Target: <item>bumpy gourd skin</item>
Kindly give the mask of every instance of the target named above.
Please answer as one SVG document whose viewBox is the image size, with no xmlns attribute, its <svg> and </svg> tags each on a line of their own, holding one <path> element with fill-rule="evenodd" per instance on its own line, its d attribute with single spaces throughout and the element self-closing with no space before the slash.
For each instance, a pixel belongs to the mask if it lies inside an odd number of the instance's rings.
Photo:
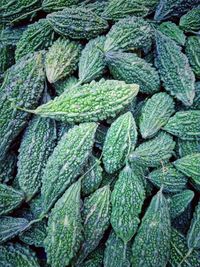
<svg viewBox="0 0 200 267">
<path fill-rule="evenodd" d="M 99 248 L 98 248 L 90 254 L 81 266 L 82 267 L 102 267 L 104 254 L 104 250 L 102 249 L 105 247 L 101 247 L 101 246 L 100 244 Z"/>
<path fill-rule="evenodd" d="M 195 154 L 191 154 L 177 160 L 173 163 L 176 168 L 187 176 L 192 178 L 191 179 L 193 180 L 198 184 L 200 185 L 200 153 L 193 153 Z"/>
<path fill-rule="evenodd" d="M 186 43 L 186 49 L 185 47 L 187 58 L 188 56 L 189 61 L 193 71 L 195 74 L 196 78 L 200 78 L 200 37 L 198 36 L 189 36 Z"/>
<path fill-rule="evenodd" d="M 58 38 L 60 39 L 56 40 L 50 48 L 46 55 L 45 60 L 45 68 L 47 77 L 50 83 L 55 83 L 55 82 L 68 76 L 73 73 L 76 69 L 78 64 L 79 59 L 81 50 L 81 46 L 80 44 L 65 38 Z"/>
<path fill-rule="evenodd" d="M 23 106 L 27 108 L 35 108 L 37 105 L 42 93 L 44 86 L 44 80 L 45 78 L 43 64 L 43 52 L 36 52 L 36 53 L 28 55 L 24 57 L 13 66 L 6 72 L 5 78 L 0 90 L 0 159 L 3 159 L 12 142 L 25 126 L 30 116 L 31 115 L 27 113 L 19 110 L 13 107 L 13 103 L 19 106 Z"/>
<path fill-rule="evenodd" d="M 14 152 L 8 152 L 5 157 L 5 160 L 1 161 L 0 164 L 0 181 L 1 183 L 5 183 L 9 182 L 14 179 L 15 170 L 17 159 L 17 157 Z"/>
<path fill-rule="evenodd" d="M 41 1 L 39 0 L 20 0 L 16 1 L 10 0 L 1 0 L 0 3 L 0 24 L 3 23 L 10 24 L 14 22 L 12 21 L 18 22 L 23 19 L 30 18 L 32 14 L 33 16 L 34 10 L 36 10 L 40 7 L 41 3 Z"/>
<path fill-rule="evenodd" d="M 97 126 L 95 123 L 86 123 L 75 126 L 71 129 L 65 134 L 64 134 L 48 160 L 43 174 L 42 181 L 42 188 L 41 190 L 43 202 L 43 211 L 44 213 L 48 211 L 56 201 L 75 180 L 80 173 L 84 164 L 86 163 L 91 151 L 94 141 L 94 137 Z"/>
<path fill-rule="evenodd" d="M 25 31 L 23 33 L 17 45 L 15 52 L 15 59 L 18 60 L 29 53 L 33 53 L 34 51 L 38 51 L 43 49 L 47 49 L 53 42 L 54 36 L 54 32 L 52 28 L 50 26 L 46 19 L 42 19 L 33 24 L 29 25 Z"/>
<path fill-rule="evenodd" d="M 171 250 L 169 262 L 170 263 L 172 267 L 176 267 L 181 266 L 185 267 L 189 266 L 193 267 L 197 267 L 200 265 L 199 252 L 195 250 L 189 250 L 189 248 L 187 246 L 187 242 L 185 237 L 180 233 L 176 230 L 172 228 L 171 237 L 171 242 L 170 240 L 171 246 Z"/>
<path fill-rule="evenodd" d="M 200 83 L 198 80 L 195 84 L 195 97 L 193 102 L 192 109 L 199 110 L 200 110 Z"/>
<path fill-rule="evenodd" d="M 133 49 L 143 49 L 145 50 L 150 48 L 151 47 L 152 39 L 151 41 L 152 35 L 152 30 L 150 26 L 146 21 L 139 17 L 131 16 L 133 17 L 128 17 L 124 19 L 119 20 L 118 22 L 114 24 L 106 36 L 106 39 L 104 47 L 104 52 L 106 53 L 112 50 L 112 51 L 121 50 L 125 51 Z"/>
<path fill-rule="evenodd" d="M 84 200 L 84 202 L 82 216 L 84 224 L 83 223 L 84 233 L 84 241 L 81 248 L 80 252 L 80 256 L 77 261 L 79 264 L 86 258 L 88 254 L 94 250 L 98 245 L 103 236 L 105 231 L 108 227 L 109 226 L 110 214 L 110 190 L 109 186 L 104 186 L 96 191 Z"/>
<path fill-rule="evenodd" d="M 183 191 L 174 195 L 170 198 L 168 199 L 170 208 L 170 213 L 171 219 L 173 219 L 175 218 L 185 211 L 190 203 L 194 197 L 194 192 L 190 190 L 183 190 Z"/>
<path fill-rule="evenodd" d="M 130 149 L 134 149 L 135 146 L 137 141 L 137 133 L 136 124 L 131 112 L 127 112 L 116 119 L 111 125 L 111 126 L 108 131 L 106 137 L 103 147 L 103 161 L 105 169 L 108 173 L 113 173 L 115 172 L 125 165 L 125 162 L 127 159 Z"/>
<path fill-rule="evenodd" d="M 116 235 L 114 231 L 112 231 L 109 236 L 106 242 L 106 247 L 104 253 L 104 262 L 103 260 L 104 265 L 102 266 L 107 267 L 114 267 L 118 266 L 123 267 L 130 267 L 130 259 L 131 255 L 130 242 L 127 244 L 126 244 Z"/>
<path fill-rule="evenodd" d="M 175 113 L 175 115 L 170 118 L 168 122 L 164 127 L 163 129 L 171 134 L 176 136 L 184 140 L 193 140 L 200 139 L 200 110 L 190 110 L 186 111 L 180 111 Z"/>
<path fill-rule="evenodd" d="M 181 158 L 188 155 L 195 153 L 200 153 L 200 139 L 198 140 L 186 140 L 178 139 L 178 153 Z"/>
<path fill-rule="evenodd" d="M 81 185 L 80 181 L 78 181 L 71 185 L 64 194 L 57 202 L 55 206 L 52 210 L 49 216 L 48 226 L 47 231 L 47 236 L 44 242 L 45 244 L 45 250 L 47 254 L 48 263 L 52 266 L 57 267 L 63 267 L 68 266 L 72 258 L 75 256 L 79 249 L 83 238 L 82 231 L 83 231 L 81 215 L 80 211 L 81 205 L 80 193 Z"/>
<path fill-rule="evenodd" d="M 169 209 L 167 201 L 160 190 L 153 198 L 142 220 L 141 226 L 140 226 L 136 236 L 133 243 L 132 250 L 132 266 L 135 267 L 144 267 L 142 266 L 149 267 L 154 266 L 161 267 L 166 266 L 169 258 L 170 248 L 170 242 L 171 230 Z"/>
<path fill-rule="evenodd" d="M 114 117 L 130 103 L 137 94 L 139 89 L 139 86 L 135 84 L 126 84 L 124 81 L 108 80 L 101 79 L 98 83 L 94 81 L 89 84 L 82 85 L 77 86 L 72 90 L 67 92 L 51 101 L 46 104 L 42 105 L 32 112 L 41 116 L 48 117 L 65 122 L 74 123 L 79 123 L 86 122 L 103 120 L 110 117 Z"/>
<path fill-rule="evenodd" d="M 107 21 L 97 15 L 93 12 L 82 7 L 78 7 L 74 8 L 65 8 L 64 10 L 53 13 L 48 15 L 47 18 L 48 21 L 55 31 L 64 36 L 69 37 L 73 39 L 91 39 L 97 36 L 107 30 L 108 26 L 108 25 Z"/>
<path fill-rule="evenodd" d="M 59 96 L 64 92 L 70 90 L 72 88 L 78 83 L 78 79 L 74 76 L 69 76 L 71 77 L 62 80 L 62 79 L 57 81 L 57 82 L 53 84 L 54 87 L 57 95 Z"/>
<path fill-rule="evenodd" d="M 186 39 L 186 37 L 183 32 L 175 23 L 169 21 L 167 22 L 163 22 L 163 23 L 159 25 L 158 30 L 162 32 L 164 34 L 169 37 L 180 45 L 183 46 L 184 46 Z"/>
<path fill-rule="evenodd" d="M 173 167 L 173 165 L 169 164 L 163 167 L 152 171 L 148 176 L 148 178 L 155 186 L 160 188 L 163 187 L 163 192 L 171 193 L 175 193 L 180 191 L 186 188 L 187 178 L 180 172 Z"/>
<path fill-rule="evenodd" d="M 180 18 L 180 20 L 179 24 L 180 28 L 187 32 L 193 31 L 197 31 L 200 30 L 200 5 L 189 11 L 184 15 Z"/>
<path fill-rule="evenodd" d="M 42 3 L 42 7 L 44 11 L 49 13 L 52 12 L 61 10 L 67 7 L 69 7 L 73 5 L 75 5 L 79 3 L 79 0 L 43 0 Z"/>
<path fill-rule="evenodd" d="M 1 216 L 0 223 L 0 243 L 2 243 L 16 236 L 21 232 L 28 226 L 29 222 L 29 221 L 23 218 L 17 218 L 9 216 Z"/>
<path fill-rule="evenodd" d="M 182 15 L 192 8 L 200 4 L 200 1 L 198 0 L 162 0 L 157 7 L 156 12 L 154 18 L 155 20 L 160 21 L 176 17 L 180 17 Z"/>
<path fill-rule="evenodd" d="M 132 151 L 129 157 L 130 162 L 136 162 L 143 165 L 150 167 L 156 167 L 161 166 L 164 161 L 168 161 L 172 155 L 175 145 L 175 143 L 170 135 L 163 132 L 160 132 L 156 137 L 139 145 L 134 151 Z"/>
<path fill-rule="evenodd" d="M 187 58 L 185 54 L 183 54 L 180 47 L 171 39 L 167 37 L 160 32 L 156 31 L 156 65 L 159 71 L 162 82 L 163 80 L 165 90 L 169 91 L 172 96 L 174 96 L 179 100 L 186 106 L 191 106 L 193 102 L 195 94 L 195 78 Z"/>
<path fill-rule="evenodd" d="M 171 116 L 175 111 L 175 105 L 172 97 L 165 93 L 156 93 L 158 94 L 154 94 L 150 99 L 149 98 L 142 109 L 141 114 L 139 120 L 139 126 L 141 134 L 144 139 L 153 137 L 167 122 Z"/>
<path fill-rule="evenodd" d="M 139 85 L 140 87 L 140 92 L 148 94 L 152 94 L 160 90 L 160 79 L 158 73 L 154 67 L 143 59 L 140 58 L 136 55 L 132 53 L 112 52 L 113 51 L 106 53 L 105 58 L 106 56 L 106 61 L 108 65 L 110 72 L 115 79 L 124 81 L 127 83 L 135 83 Z"/>
<path fill-rule="evenodd" d="M 194 215 L 193 213 L 193 218 L 191 222 L 190 228 L 187 234 L 187 244 L 190 249 L 194 248 L 199 249 L 200 249 L 200 200 L 195 209 Z"/>
<path fill-rule="evenodd" d="M 105 65 L 106 65 L 104 53 L 102 51 L 104 46 L 105 40 L 105 36 L 100 36 L 96 38 L 91 40 L 87 43 L 85 47 L 82 51 L 81 56 L 79 60 L 79 78 L 80 82 L 85 83 L 91 82 L 91 81 L 102 77 L 105 70 Z"/>
<path fill-rule="evenodd" d="M 114 189 L 111 195 L 112 210 L 111 217 L 111 224 L 115 232 L 124 242 L 124 243 L 128 243 L 132 238 L 136 232 L 140 221 L 139 216 L 141 212 L 143 203 L 145 198 L 145 193 L 144 184 L 142 178 L 137 176 L 128 164 L 124 169 L 120 172 L 119 177 L 115 184 Z"/>
<path fill-rule="evenodd" d="M 25 193 L 27 200 L 30 200 L 39 190 L 41 185 L 41 181 L 42 175 L 48 159 L 52 152 L 56 144 L 57 135 L 56 132 L 56 125 L 54 121 L 50 119 L 40 118 L 42 117 L 35 116 L 30 122 L 25 132 L 21 142 L 19 150 L 18 163 L 18 170 L 16 178 L 22 191 Z M 30 156 L 32 160 L 27 160 Z"/>
<path fill-rule="evenodd" d="M 0 197 L 1 201 L 0 210 L 0 215 L 2 215 L 6 214 L 10 212 L 19 206 L 21 206 L 20 205 L 24 199 L 24 194 L 21 192 L 16 190 L 9 186 L 2 184 L 0 184 Z"/>
<path fill-rule="evenodd" d="M 38 260 L 35 254 L 28 246 L 22 245 L 18 243 L 7 243 L 1 246 L 0 247 L 0 252 L 1 258 L 0 260 L 1 266 L 5 266 L 28 267 L 40 267 Z"/>
</svg>

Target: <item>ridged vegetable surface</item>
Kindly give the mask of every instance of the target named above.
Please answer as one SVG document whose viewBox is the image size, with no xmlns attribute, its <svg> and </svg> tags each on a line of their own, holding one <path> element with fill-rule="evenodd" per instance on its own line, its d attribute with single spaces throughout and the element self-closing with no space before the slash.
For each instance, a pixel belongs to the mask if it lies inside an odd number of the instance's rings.
<svg viewBox="0 0 200 267">
<path fill-rule="evenodd" d="M 40 267 L 39 262 L 35 254 L 29 247 L 22 245 L 18 243 L 8 243 L 4 245 L 1 245 L 0 248 L 0 256 L 1 254 L 0 262 L 1 266 L 6 266 L 25 267 Z"/>
<path fill-rule="evenodd" d="M 199 249 L 200 249 L 200 202 L 196 205 L 195 211 L 193 215 L 193 218 L 191 222 L 190 228 L 187 234 L 187 244 L 190 249 L 194 248 Z"/>
<path fill-rule="evenodd" d="M 163 80 L 165 90 L 169 91 L 171 95 L 176 97 L 179 100 L 186 106 L 191 106 L 193 102 L 195 94 L 195 78 L 186 56 L 181 50 L 181 49 L 173 40 L 168 37 L 157 31 L 156 34 L 156 65 L 159 71 L 162 82 Z"/>
<path fill-rule="evenodd" d="M 187 179 L 184 174 L 183 174 L 174 168 L 173 165 L 169 164 L 165 166 L 164 166 L 149 173 L 148 178 L 155 186 L 159 188 L 163 187 L 163 192 L 167 192 L 174 193 L 178 192 L 186 188 Z"/>
<path fill-rule="evenodd" d="M 196 77 L 199 78 L 200 78 L 200 37 L 198 36 L 189 36 L 186 43 L 186 54 L 189 60 L 189 62 Z"/>
<path fill-rule="evenodd" d="M 55 206 L 50 213 L 47 231 L 47 236 L 45 240 L 45 250 L 47 254 L 47 262 L 55 267 L 64 267 L 68 265 L 79 249 L 83 238 L 82 233 L 82 221 L 80 211 L 81 204 L 80 195 L 81 184 L 79 180 L 68 188 L 64 194 L 58 201 Z"/>
<path fill-rule="evenodd" d="M 47 77 L 49 82 L 51 83 L 55 83 L 55 82 L 68 76 L 74 72 L 76 70 L 81 50 L 81 46 L 77 42 L 64 38 L 58 38 L 60 39 L 56 40 L 50 48 L 46 55 L 45 60 L 45 68 Z"/>
<path fill-rule="evenodd" d="M 190 110 L 186 111 L 182 111 L 176 112 L 174 116 L 171 117 L 166 125 L 165 125 L 163 129 L 171 134 L 180 138 L 184 140 L 193 140 L 200 139 L 200 110 Z"/>
<path fill-rule="evenodd" d="M 101 79 L 98 83 L 94 81 L 89 84 L 81 85 L 78 86 L 72 90 L 67 92 L 63 95 L 54 99 L 46 104 L 42 105 L 32 112 L 39 115 L 52 118 L 58 120 L 71 123 L 78 123 L 94 121 L 103 120 L 110 117 L 114 117 L 130 103 L 137 94 L 139 89 L 139 86 L 135 84 L 126 84 L 124 81 L 108 80 Z"/>
<path fill-rule="evenodd" d="M 161 165 L 163 161 L 167 161 L 171 158 L 175 145 L 175 143 L 170 135 L 163 132 L 160 132 L 156 137 L 139 145 L 136 149 L 131 152 L 129 158 L 130 162 L 138 162 L 139 164 L 143 164 L 149 167 L 154 167 L 161 166 Z"/>
<path fill-rule="evenodd" d="M 156 12 L 154 18 L 155 20 L 160 21 L 177 17 L 179 17 L 185 13 L 192 8 L 200 4 L 200 1 L 198 0 L 161 0 L 158 6 L 157 7 Z"/>
<path fill-rule="evenodd" d="M 200 30 L 200 5 L 197 7 L 195 7 L 191 10 L 190 10 L 184 15 L 180 18 L 180 20 L 179 24 L 180 28 L 187 32 L 196 31 Z"/>
<path fill-rule="evenodd" d="M 170 222 L 169 208 L 166 200 L 161 191 L 159 191 L 153 198 L 143 218 L 140 226 L 132 246 L 132 267 L 152 266 L 156 266 L 161 267 L 166 266 L 169 258 L 170 246 L 171 227 Z"/>
<path fill-rule="evenodd" d="M 179 155 L 181 158 L 188 155 L 195 153 L 200 153 L 200 140 L 185 140 L 179 139 L 178 142 L 178 151 Z"/>
<path fill-rule="evenodd" d="M 102 248 L 100 244 L 99 248 L 98 248 L 90 254 L 84 262 L 85 263 L 81 264 L 81 267 L 102 267 L 103 261 L 103 251 L 104 253 L 103 246 Z"/>
<path fill-rule="evenodd" d="M 173 98 L 168 95 L 169 94 L 163 92 L 155 94 L 150 98 L 147 101 L 142 109 L 139 121 L 139 125 L 141 134 L 144 139 L 146 138 L 150 138 L 156 134 L 167 122 L 171 116 L 174 112 L 174 103 Z"/>
<path fill-rule="evenodd" d="M 178 216 L 185 211 L 190 203 L 194 197 L 194 192 L 190 190 L 183 190 L 183 191 L 174 195 L 168 199 L 169 203 L 170 211 L 170 215 L 172 219 L 173 219 Z"/>
<path fill-rule="evenodd" d="M 78 79 L 74 76 L 69 76 L 71 77 L 59 80 L 53 84 L 54 87 L 56 91 L 56 94 L 59 96 L 64 92 L 69 90 L 75 86 L 78 82 Z"/>
<path fill-rule="evenodd" d="M 0 197 L 1 201 L 0 208 L 0 215 L 2 215 L 6 214 L 10 212 L 19 206 L 21 206 L 20 205 L 24 199 L 24 194 L 21 192 L 16 190 L 9 186 L 2 184 L 0 184 Z"/>
<path fill-rule="evenodd" d="M 12 101 L 17 105 L 23 106 L 27 108 L 36 108 L 37 105 L 44 87 L 44 80 L 43 55 L 41 52 L 36 52 L 36 53 L 25 56 L 8 70 L 3 83 L 0 89 L 0 160 L 4 157 L 9 148 L 11 143 L 15 138 L 23 129 L 27 123 L 30 116 L 28 113 L 18 110 L 13 107 Z"/>
<path fill-rule="evenodd" d="M 130 260 L 131 254 L 130 243 L 126 244 L 116 235 L 114 231 L 112 231 L 109 236 L 106 243 L 106 247 L 104 253 L 104 257 L 103 264 L 104 262 L 104 267 L 117 267 L 115 266 L 124 267 L 130 267 Z"/>
<path fill-rule="evenodd" d="M 17 157 L 14 152 L 10 152 L 10 151 L 6 154 L 5 159 L 6 160 L 0 161 L 0 181 L 1 183 L 5 183 L 9 182 L 14 179 L 15 170 L 17 159 Z"/>
<path fill-rule="evenodd" d="M 151 43 L 152 31 L 150 25 L 143 19 L 139 17 L 131 16 L 133 17 L 128 17 L 120 20 L 112 26 L 112 27 L 106 36 L 106 42 L 105 40 L 104 50 L 106 53 L 112 50 L 116 51 L 117 50 L 125 50 L 125 51 L 133 49 L 149 49 L 150 46 L 151 48 Z"/>
<path fill-rule="evenodd" d="M 195 96 L 192 107 L 194 109 L 200 110 L 200 83 L 198 80 L 195 84 Z"/>
<path fill-rule="evenodd" d="M 127 159 L 129 155 L 131 149 L 134 149 L 135 146 L 137 141 L 137 130 L 135 121 L 131 113 L 132 112 L 128 112 L 123 115 L 119 116 L 111 125 L 106 135 L 106 138 L 103 147 L 103 161 L 105 169 L 108 173 L 113 173 L 115 172 L 125 165 Z"/>
<path fill-rule="evenodd" d="M 84 239 L 80 252 L 80 257 L 79 257 L 77 262 L 80 263 L 86 258 L 88 254 L 94 250 L 98 245 L 103 236 L 106 229 L 108 228 L 110 219 L 110 190 L 109 186 L 104 186 L 96 191 L 84 200 L 82 216 L 83 220 L 84 235 Z"/>
<path fill-rule="evenodd" d="M 17 45 L 15 53 L 15 59 L 18 60 L 29 53 L 33 53 L 34 51 L 38 51 L 43 49 L 47 49 L 53 42 L 54 36 L 54 32 L 53 30 L 48 23 L 46 19 L 42 19 L 30 25 L 23 33 Z"/>
<path fill-rule="evenodd" d="M 66 8 L 61 11 L 56 12 L 48 15 L 47 18 L 50 24 L 56 32 L 67 37 L 69 37 L 73 39 L 91 39 L 97 36 L 107 30 L 108 26 L 108 25 L 107 21 L 97 15 L 93 12 L 82 7 L 78 7 L 74 8 L 70 8 Z"/>
<path fill-rule="evenodd" d="M 189 266 L 193 267 L 197 267 L 200 265 L 199 252 L 195 250 L 190 250 L 187 246 L 187 242 L 185 237 L 180 233 L 176 230 L 172 228 L 171 239 L 170 244 L 171 242 L 171 253 L 169 261 L 172 267 L 177 267 L 181 266 L 185 267 Z"/>
<path fill-rule="evenodd" d="M 82 83 L 86 83 L 91 82 L 91 81 L 102 77 L 105 70 L 105 66 L 106 64 L 103 52 L 102 51 L 104 46 L 105 40 L 105 36 L 100 36 L 96 38 L 91 40 L 87 43 L 85 47 L 82 51 L 79 61 L 79 79 Z"/>
<path fill-rule="evenodd" d="M 112 209 L 111 218 L 111 224 L 115 232 L 124 242 L 124 243 L 128 243 L 132 238 L 136 232 L 140 221 L 139 217 L 145 197 L 145 191 L 143 182 L 142 177 L 138 177 L 134 172 L 134 171 L 130 166 L 126 165 L 126 167 L 120 172 L 119 177 L 115 184 L 114 189 L 111 196 Z"/>
<path fill-rule="evenodd" d="M 88 123 L 86 124 L 82 124 L 78 126 L 75 126 L 66 133 L 64 134 L 48 160 L 43 174 L 42 181 L 42 190 L 41 188 L 43 203 L 43 211 L 44 213 L 49 210 L 56 201 L 75 180 L 80 173 L 84 164 L 86 163 L 91 151 L 93 145 L 95 132 L 97 127 L 96 123 Z"/>
<path fill-rule="evenodd" d="M 29 221 L 23 218 L 16 218 L 9 216 L 1 216 L 0 219 L 0 243 L 2 243 L 16 236 L 21 232 L 28 226 L 29 222 Z"/>
<path fill-rule="evenodd" d="M 106 53 L 105 58 L 106 56 L 106 61 L 108 65 L 110 72 L 115 79 L 124 81 L 127 83 L 135 83 L 139 85 L 140 87 L 140 92 L 148 94 L 152 94 L 158 91 L 159 91 L 160 85 L 160 81 L 158 73 L 154 67 L 143 59 L 132 53 L 112 52 L 113 51 Z"/>
<path fill-rule="evenodd" d="M 19 150 L 18 163 L 17 162 L 18 167 L 17 178 L 21 189 L 25 194 L 28 200 L 32 198 L 39 190 L 41 186 L 41 182 L 43 173 L 48 159 L 52 152 L 56 144 L 56 126 L 54 121 L 50 119 L 46 119 L 36 116 L 30 121 L 30 122 L 23 136 L 22 142 L 21 142 Z M 31 160 L 26 160 L 30 157 L 31 155 Z"/>
<path fill-rule="evenodd" d="M 44 11 L 49 13 L 52 12 L 61 10 L 67 7 L 71 7 L 70 6 L 78 4 L 79 0 L 43 0 L 42 3 L 42 7 Z"/>
</svg>

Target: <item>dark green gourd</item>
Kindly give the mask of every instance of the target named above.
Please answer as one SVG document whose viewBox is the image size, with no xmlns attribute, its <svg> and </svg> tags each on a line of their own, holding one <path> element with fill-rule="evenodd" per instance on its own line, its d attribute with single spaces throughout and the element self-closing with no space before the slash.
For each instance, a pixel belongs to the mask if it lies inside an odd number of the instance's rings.
<svg viewBox="0 0 200 267">
<path fill-rule="evenodd" d="M 196 77 L 197 78 L 199 79 L 200 77 L 200 37 L 198 36 L 191 36 L 187 38 L 186 46 L 185 51 L 186 49 L 186 54 L 189 60 L 189 62 Z"/>
<path fill-rule="evenodd" d="M 199 202 L 196 207 L 194 212 L 192 221 L 191 222 L 190 228 L 187 234 L 187 244 L 190 249 L 194 248 L 199 249 L 200 249 L 200 202 Z"/>
<path fill-rule="evenodd" d="M 69 7 L 75 5 L 79 3 L 79 0 L 66 0 L 68 1 L 64 0 L 43 0 L 42 3 L 42 7 L 45 12 L 50 13 L 56 11 L 62 10 L 67 7 Z"/>
</svg>

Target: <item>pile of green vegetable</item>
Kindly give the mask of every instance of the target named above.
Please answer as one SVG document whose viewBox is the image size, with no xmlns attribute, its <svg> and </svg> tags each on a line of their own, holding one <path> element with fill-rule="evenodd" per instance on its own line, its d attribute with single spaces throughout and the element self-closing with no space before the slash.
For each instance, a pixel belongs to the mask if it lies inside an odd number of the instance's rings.
<svg viewBox="0 0 200 267">
<path fill-rule="evenodd" d="M 0 205 L 0 266 L 19 267 L 37 267 L 41 266 L 62 267 L 68 266 L 77 267 L 200 267 L 200 80 L 200 0 L 116 0 L 100 1 L 58 0 L 0 0 Z"/>
</svg>

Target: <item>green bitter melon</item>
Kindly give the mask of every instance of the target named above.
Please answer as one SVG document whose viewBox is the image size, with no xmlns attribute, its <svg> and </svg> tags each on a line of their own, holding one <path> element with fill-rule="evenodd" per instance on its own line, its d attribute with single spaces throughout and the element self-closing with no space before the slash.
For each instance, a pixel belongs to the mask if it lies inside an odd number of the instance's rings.
<svg viewBox="0 0 200 267">
<path fill-rule="evenodd" d="M 184 15 L 180 18 L 179 24 L 180 28 L 187 32 L 199 31 L 200 29 L 200 5 L 190 10 Z"/>
<path fill-rule="evenodd" d="M 199 79 L 200 77 L 200 36 L 191 36 L 187 38 L 185 50 L 187 56 L 189 60 L 189 62 L 196 77 L 197 78 Z"/>
<path fill-rule="evenodd" d="M 199 249 L 200 249 L 200 202 L 196 205 L 195 211 L 193 215 L 193 218 L 191 222 L 190 228 L 187 234 L 187 244 L 190 249 L 194 248 Z"/>
</svg>

